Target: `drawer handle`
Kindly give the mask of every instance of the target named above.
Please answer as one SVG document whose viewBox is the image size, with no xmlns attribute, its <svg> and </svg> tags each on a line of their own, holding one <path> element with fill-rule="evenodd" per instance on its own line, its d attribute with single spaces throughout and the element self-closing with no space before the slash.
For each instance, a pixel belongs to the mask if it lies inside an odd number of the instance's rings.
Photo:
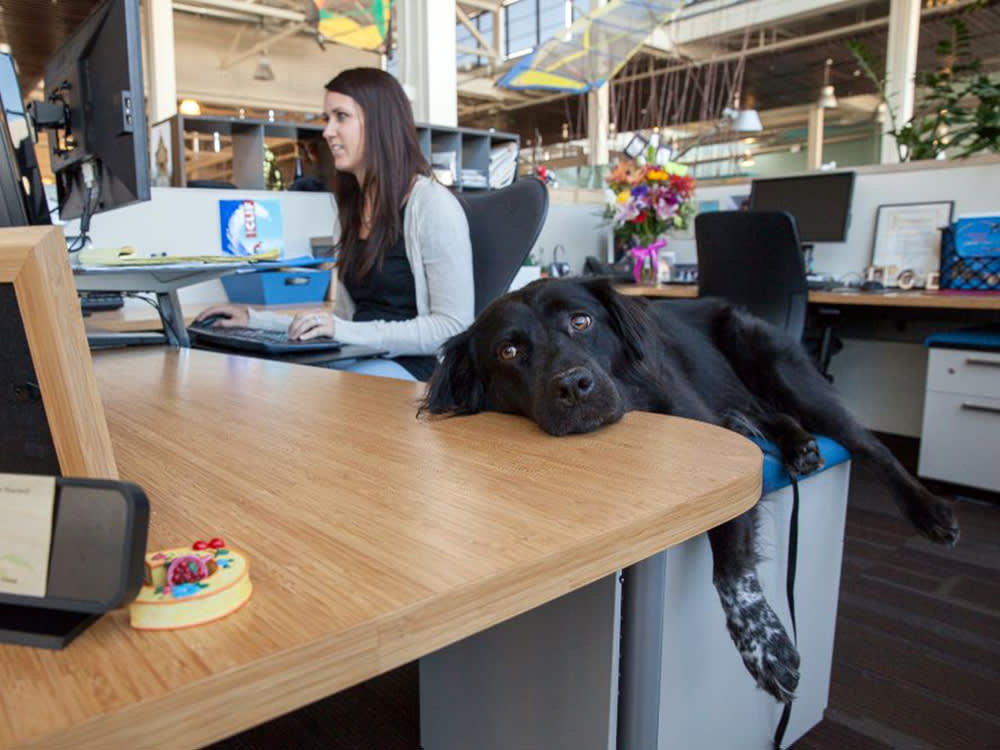
<svg viewBox="0 0 1000 750">
<path fill-rule="evenodd" d="M 1000 407 L 996 407 L 988 405 L 964 402 L 960 405 L 962 409 L 1000 414 Z"/>
<path fill-rule="evenodd" d="M 995 360 L 969 357 L 971 358 L 966 358 L 965 363 L 968 365 L 974 365 L 996 367 L 1000 367 L 1000 360 Z"/>
</svg>

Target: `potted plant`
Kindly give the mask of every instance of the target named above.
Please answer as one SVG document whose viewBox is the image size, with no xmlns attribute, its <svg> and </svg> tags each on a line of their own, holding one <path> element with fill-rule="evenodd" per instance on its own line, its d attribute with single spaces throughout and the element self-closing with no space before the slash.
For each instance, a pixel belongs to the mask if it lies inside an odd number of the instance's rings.
<svg viewBox="0 0 1000 750">
<path fill-rule="evenodd" d="M 900 161 L 932 159 L 947 152 L 961 159 L 982 151 L 1000 152 L 1000 76 L 983 73 L 981 59 L 972 56 L 968 26 L 960 16 L 944 21 L 951 29 L 950 37 L 939 41 L 936 51 L 939 61 L 938 69 L 918 75 L 918 98 L 913 116 L 905 122 L 901 122 L 887 95 L 885 79 L 876 73 L 876 64 L 870 51 L 858 40 L 848 41 L 848 47 L 866 75 L 875 85 L 887 109 L 890 127 L 888 133 L 895 138 Z"/>
<path fill-rule="evenodd" d="M 687 228 L 695 212 L 694 195 L 695 180 L 687 174 L 687 166 L 671 162 L 653 164 L 655 148 L 651 146 L 642 163 L 630 160 L 619 161 L 607 178 L 607 204 L 603 215 L 613 224 L 616 244 L 623 243 L 633 259 L 633 273 L 636 283 L 656 284 L 658 276 L 659 256 L 666 246 L 671 230 Z"/>
</svg>

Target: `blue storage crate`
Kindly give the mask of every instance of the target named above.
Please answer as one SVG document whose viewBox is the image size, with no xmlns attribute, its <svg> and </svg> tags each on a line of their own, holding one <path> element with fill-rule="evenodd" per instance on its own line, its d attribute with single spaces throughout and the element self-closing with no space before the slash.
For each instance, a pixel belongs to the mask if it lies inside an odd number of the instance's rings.
<svg viewBox="0 0 1000 750">
<path fill-rule="evenodd" d="M 231 302 L 257 305 L 271 305 L 322 302 L 326 297 L 331 279 L 331 270 L 308 269 L 304 268 L 295 270 L 263 270 L 247 273 L 232 274 L 222 277 L 221 281 Z"/>
<path fill-rule="evenodd" d="M 962 218 L 942 230 L 940 277 L 940 288 L 945 289 L 1000 291 L 1000 216 Z"/>
</svg>

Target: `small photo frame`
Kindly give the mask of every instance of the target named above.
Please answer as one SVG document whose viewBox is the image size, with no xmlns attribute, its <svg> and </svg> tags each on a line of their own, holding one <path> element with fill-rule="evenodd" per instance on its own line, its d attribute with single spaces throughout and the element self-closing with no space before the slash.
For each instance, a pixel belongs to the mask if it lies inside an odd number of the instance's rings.
<svg viewBox="0 0 1000 750">
<path fill-rule="evenodd" d="M 938 271 L 940 266 L 941 229 L 951 223 L 954 206 L 954 201 L 938 201 L 897 204 L 884 204 L 877 207 L 871 265 L 889 270 L 885 275 L 883 282 L 886 286 L 895 286 L 899 269 L 911 269 L 916 277 L 926 278 L 929 273 Z"/>
<path fill-rule="evenodd" d="M 12 445 L 31 446 L 18 456 L 11 451 L 0 451 L 0 472 L 45 474 L 84 478 L 117 479 L 117 474 L 112 445 L 94 370 L 62 228 L 53 226 L 0 229 L 0 353 L 0 370 L 15 387 L 0 398 L 13 398 L 2 426 Z"/>
<path fill-rule="evenodd" d="M 638 133 L 635 133 L 623 150 L 631 159 L 636 159 L 644 153 L 649 144 L 649 142 Z"/>
</svg>

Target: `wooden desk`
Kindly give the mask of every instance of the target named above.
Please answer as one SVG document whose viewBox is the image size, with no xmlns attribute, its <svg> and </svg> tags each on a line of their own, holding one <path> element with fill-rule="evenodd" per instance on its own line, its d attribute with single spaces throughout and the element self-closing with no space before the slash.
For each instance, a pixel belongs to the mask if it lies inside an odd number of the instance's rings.
<svg viewBox="0 0 1000 750">
<path fill-rule="evenodd" d="M 95 312 L 83 319 L 88 330 L 116 332 L 162 331 L 162 324 L 152 307 L 144 306 L 140 308 L 122 308 L 118 310 Z M 317 312 L 321 311 L 332 312 L 334 301 L 321 302 L 266 306 L 253 304 L 254 309 L 273 311 L 292 315 L 302 312 Z M 201 310 L 216 304 L 229 304 L 224 301 L 216 303 L 204 303 L 187 306 L 193 310 L 184 314 L 185 325 L 190 325 Z"/>
<path fill-rule="evenodd" d="M 650 286 L 635 284 L 616 284 L 615 289 L 625 296 L 638 296 L 656 298 L 696 298 L 698 294 L 697 286 L 693 284 L 674 284 L 659 286 Z"/>
<path fill-rule="evenodd" d="M 809 304 L 822 304 L 838 306 L 860 306 L 906 308 L 921 308 L 943 310 L 974 311 L 1000 311 L 1000 293 L 913 290 L 909 291 L 888 291 L 883 293 L 819 291 L 813 290 L 808 293 Z M 667 285 L 655 287 L 633 285 L 616 285 L 617 291 L 629 296 L 641 296 L 653 298 L 697 298 L 697 285 Z"/>
<path fill-rule="evenodd" d="M 721 523 L 752 506 L 760 491 L 761 457 L 757 448 L 733 432 L 686 420 L 636 412 L 592 435 L 552 438 L 523 418 L 494 414 L 435 421 L 414 419 L 420 384 L 194 350 L 157 348 L 97 352 L 95 366 L 121 476 L 143 486 L 151 501 L 150 548 L 174 546 L 218 534 L 249 555 L 255 595 L 241 611 L 212 625 L 170 633 L 141 633 L 130 629 L 124 609 L 107 615 L 62 652 L 0 646 L 0 747 L 91 748 L 197 748 L 389 670 L 567 593 Z"/>
</svg>

